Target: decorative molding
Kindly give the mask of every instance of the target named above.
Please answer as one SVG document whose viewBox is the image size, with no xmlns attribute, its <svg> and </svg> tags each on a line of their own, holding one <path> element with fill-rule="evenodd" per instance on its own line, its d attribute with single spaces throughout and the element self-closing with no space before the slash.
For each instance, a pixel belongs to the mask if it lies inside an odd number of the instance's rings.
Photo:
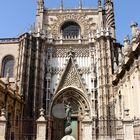
<svg viewBox="0 0 140 140">
<path fill-rule="evenodd" d="M 92 71 L 90 71 L 90 67 L 85 67 L 77 69 L 79 70 L 80 74 L 88 74 Z"/>
<path fill-rule="evenodd" d="M 52 67 L 51 69 L 51 73 L 54 75 L 59 74 L 63 74 L 61 73 L 65 70 L 62 68 L 56 67 Z"/>
<path fill-rule="evenodd" d="M 67 55 L 69 51 L 69 47 L 56 47 L 58 48 L 53 48 L 53 51 L 52 56 L 55 57 L 67 57 Z M 87 47 L 79 48 L 81 47 L 76 47 L 72 48 L 73 50 L 74 53 L 75 51 L 75 55 L 73 56 L 78 57 L 89 57 L 89 48 Z"/>
<path fill-rule="evenodd" d="M 56 92 L 63 88 L 71 86 L 76 87 L 86 92 L 85 86 L 84 85 L 82 81 L 82 79 L 79 73 L 77 68 L 76 68 L 72 58 L 70 58 L 68 63 L 61 77 L 61 79 L 58 86 L 56 90 Z"/>
<path fill-rule="evenodd" d="M 52 67 L 50 70 L 51 74 L 55 75 L 60 74 L 61 75 L 64 70 L 63 68 L 56 67 Z M 79 73 L 82 74 L 88 74 L 92 71 L 90 71 L 90 67 L 81 67 L 83 68 L 78 68 Z"/>
<path fill-rule="evenodd" d="M 81 88 L 81 83 L 80 85 L 79 79 L 75 70 L 74 66 L 71 65 L 70 70 L 69 68 L 69 72 L 68 72 L 66 77 L 64 77 L 63 82 L 63 87 L 71 86 L 72 85 L 76 87 Z"/>
<path fill-rule="evenodd" d="M 81 28 L 81 34 L 87 37 L 88 36 L 88 32 L 90 27 L 89 21 L 87 20 L 85 19 L 87 19 L 85 14 L 84 13 L 78 14 L 80 13 L 68 13 L 61 15 L 61 14 L 56 16 L 54 20 L 53 18 L 53 22 L 51 26 L 51 29 L 50 33 L 52 30 L 52 34 L 54 38 L 58 38 L 56 37 L 60 36 L 60 29 L 62 24 L 67 21 L 71 21 L 69 20 L 77 22 L 80 26 Z"/>
</svg>

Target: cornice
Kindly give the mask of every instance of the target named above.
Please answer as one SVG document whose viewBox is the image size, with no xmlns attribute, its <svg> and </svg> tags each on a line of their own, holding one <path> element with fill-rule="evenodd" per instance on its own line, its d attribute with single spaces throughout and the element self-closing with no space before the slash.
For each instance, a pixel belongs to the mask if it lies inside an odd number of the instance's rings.
<svg viewBox="0 0 140 140">
<path fill-rule="evenodd" d="M 14 44 L 19 42 L 19 38 L 0 38 L 0 44 Z"/>
<path fill-rule="evenodd" d="M 53 8 L 55 9 L 50 8 L 52 9 L 45 9 L 45 13 L 48 15 L 49 14 L 56 14 L 54 15 L 58 14 L 63 13 L 61 14 L 74 13 L 89 13 L 94 14 L 92 15 L 98 14 L 98 9 L 96 8 L 85 8 L 81 9 L 77 8 L 65 9 Z"/>
</svg>

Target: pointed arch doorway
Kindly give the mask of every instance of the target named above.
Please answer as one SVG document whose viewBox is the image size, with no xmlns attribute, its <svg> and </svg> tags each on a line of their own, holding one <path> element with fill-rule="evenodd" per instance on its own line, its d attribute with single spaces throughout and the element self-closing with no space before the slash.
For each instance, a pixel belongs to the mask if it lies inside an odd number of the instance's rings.
<svg viewBox="0 0 140 140">
<path fill-rule="evenodd" d="M 65 126 L 66 122 L 66 118 L 60 119 L 53 116 L 52 110 L 55 105 L 63 103 L 64 99 L 66 102 L 70 102 L 71 108 L 72 106 L 71 124 L 72 129 L 73 133 L 72 134 L 76 139 L 77 140 L 83 140 L 83 138 L 85 134 L 85 128 L 84 130 L 85 123 L 89 122 L 88 123 L 90 128 L 92 129 L 92 125 L 90 117 L 91 112 L 90 111 L 90 105 L 86 96 L 81 90 L 74 87 L 66 87 L 56 93 L 53 99 L 53 103 L 52 101 L 50 116 L 52 117 L 52 120 L 51 135 L 49 138 L 49 140 L 57 140 L 61 139 L 64 135 Z M 85 119 L 89 118 L 86 122 L 84 121 Z M 50 131 L 49 130 L 49 135 L 50 135 Z"/>
</svg>

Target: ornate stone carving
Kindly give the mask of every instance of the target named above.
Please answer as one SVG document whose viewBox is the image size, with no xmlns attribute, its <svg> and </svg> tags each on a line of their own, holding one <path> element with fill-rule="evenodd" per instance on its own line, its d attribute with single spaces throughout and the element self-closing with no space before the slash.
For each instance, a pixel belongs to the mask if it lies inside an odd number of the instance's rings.
<svg viewBox="0 0 140 140">
<path fill-rule="evenodd" d="M 62 74 L 62 73 L 64 69 L 62 68 L 56 67 L 52 67 L 50 71 L 52 72 L 50 73 L 54 75 L 58 74 Z M 78 70 L 80 74 L 89 74 L 91 72 L 89 67 L 81 67 L 83 68 L 79 68 Z"/>
<path fill-rule="evenodd" d="M 69 51 L 69 47 L 58 47 L 53 49 L 53 55 L 52 53 L 53 57 L 67 57 L 67 55 Z M 82 48 L 78 47 L 74 47 L 73 50 L 75 53 L 75 55 L 73 56 L 78 57 L 88 57 L 89 55 L 89 48 L 87 47 Z"/>
<path fill-rule="evenodd" d="M 56 74 L 62 74 L 62 73 L 64 69 L 57 67 L 52 67 L 51 69 L 51 73 L 55 75 Z"/>
<path fill-rule="evenodd" d="M 85 36 L 88 36 L 89 27 L 90 27 L 88 20 L 86 20 L 86 16 L 83 12 L 83 14 L 75 13 L 66 13 L 68 14 L 58 15 L 57 14 L 56 19 L 53 20 L 53 23 L 51 27 L 51 30 L 54 38 L 58 38 L 56 37 L 60 36 L 60 29 L 62 24 L 66 21 L 72 20 L 73 21 L 77 22 L 81 27 L 81 34 Z"/>
<path fill-rule="evenodd" d="M 71 66 L 68 73 L 67 74 L 67 75 L 64 79 L 63 84 L 64 82 L 63 87 L 72 86 L 72 85 L 79 88 L 81 87 L 81 85 L 79 81 L 78 77 L 73 65 L 71 65 Z"/>
<path fill-rule="evenodd" d="M 81 77 L 76 68 L 74 64 L 73 65 L 73 61 L 72 58 L 70 58 L 67 66 L 64 73 L 63 74 L 60 82 L 58 87 L 56 91 L 57 91 L 65 87 L 72 86 L 79 88 L 84 91 L 86 91 L 82 82 Z"/>
<path fill-rule="evenodd" d="M 79 69 L 80 74 L 89 74 L 90 72 L 90 68 L 88 67 L 84 67 Z"/>
</svg>

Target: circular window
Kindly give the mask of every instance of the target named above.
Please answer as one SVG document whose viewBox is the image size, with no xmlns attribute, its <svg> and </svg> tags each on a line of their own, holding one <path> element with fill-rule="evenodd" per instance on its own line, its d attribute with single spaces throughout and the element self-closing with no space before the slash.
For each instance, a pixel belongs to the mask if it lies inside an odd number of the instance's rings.
<svg viewBox="0 0 140 140">
<path fill-rule="evenodd" d="M 67 22 L 62 25 L 61 30 L 64 38 L 77 38 L 80 33 L 80 26 L 75 22 L 69 21 L 71 22 Z"/>
</svg>

